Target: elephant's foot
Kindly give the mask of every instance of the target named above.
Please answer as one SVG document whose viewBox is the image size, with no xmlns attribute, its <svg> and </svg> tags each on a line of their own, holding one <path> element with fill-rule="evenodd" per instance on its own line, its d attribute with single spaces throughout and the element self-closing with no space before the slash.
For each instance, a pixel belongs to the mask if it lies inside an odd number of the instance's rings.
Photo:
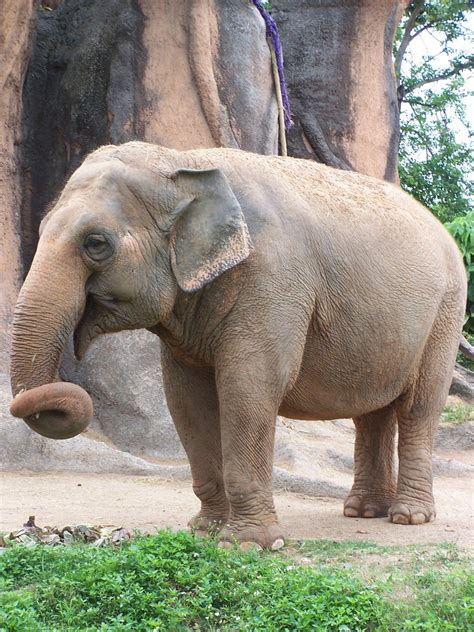
<svg viewBox="0 0 474 632">
<path fill-rule="evenodd" d="M 392 504 L 394 500 L 394 494 L 383 494 L 371 492 L 364 492 L 360 490 L 356 492 L 351 492 L 344 502 L 344 515 L 347 517 L 353 517 L 370 518 L 383 517 L 388 515 L 389 508 Z"/>
<path fill-rule="evenodd" d="M 228 519 L 228 513 L 205 513 L 201 511 L 193 517 L 188 523 L 188 527 L 191 532 L 201 537 L 217 535 Z"/>
<path fill-rule="evenodd" d="M 267 525 L 262 524 L 257 526 L 253 525 L 243 524 L 231 521 L 222 529 L 219 535 L 219 547 L 224 548 L 230 548 L 234 545 L 238 544 L 242 550 L 256 549 L 257 550 L 267 549 L 272 550 L 278 550 L 284 546 L 284 540 L 282 531 L 278 523 L 274 522 Z"/>
<path fill-rule="evenodd" d="M 188 528 L 194 533 L 201 536 L 216 535 L 227 521 L 229 516 L 229 504 L 222 483 L 214 479 L 211 479 L 204 483 L 200 483 L 194 482 L 193 487 L 194 492 L 201 502 L 201 508 L 198 514 L 193 517 L 188 523 Z"/>
<path fill-rule="evenodd" d="M 434 503 L 427 504 L 406 499 L 400 498 L 390 506 L 388 513 L 389 519 L 392 523 L 407 525 L 417 525 L 434 521 L 436 514 Z"/>
</svg>

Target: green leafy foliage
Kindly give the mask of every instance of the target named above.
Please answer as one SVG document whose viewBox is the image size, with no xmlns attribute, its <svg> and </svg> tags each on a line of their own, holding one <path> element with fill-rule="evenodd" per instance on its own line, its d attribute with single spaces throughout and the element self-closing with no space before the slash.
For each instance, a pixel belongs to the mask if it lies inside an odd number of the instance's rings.
<svg viewBox="0 0 474 632">
<path fill-rule="evenodd" d="M 399 160 L 400 179 L 402 186 L 433 211 L 442 222 L 452 221 L 456 216 L 467 214 L 471 209 L 474 195 L 473 166 L 473 155 L 470 145 L 472 133 L 466 114 L 465 102 L 469 94 L 465 78 L 466 71 L 474 67 L 474 56 L 469 52 L 472 47 L 472 35 L 468 27 L 468 17 L 472 4 L 457 0 L 413 0 L 409 5 L 397 33 L 394 51 L 400 109 L 400 130 L 401 134 Z M 426 54 L 413 56 L 412 51 L 421 38 L 425 38 Z"/>
<path fill-rule="evenodd" d="M 365 580 L 358 575 L 361 557 L 392 556 L 391 547 L 380 547 L 369 543 L 316 541 L 304 543 L 279 554 L 219 550 L 214 542 L 196 538 L 189 534 L 164 531 L 154 536 L 139 536 L 116 547 L 106 546 L 99 548 L 83 545 L 50 547 L 42 545 L 31 547 L 11 545 L 0 556 L 0 629 L 12 632 L 63 632 L 181 630 L 300 630 L 344 632 L 362 630 L 443 630 L 468 629 L 473 613 L 473 578 L 459 557 L 443 562 L 429 560 L 425 566 L 417 564 L 418 573 L 413 572 L 412 563 L 404 570 L 401 565 L 402 554 L 397 553 L 397 564 L 389 577 L 377 585 L 373 578 Z M 401 601 L 393 591 L 408 584 L 414 593 Z M 369 565 L 380 574 L 380 565 Z"/>
<path fill-rule="evenodd" d="M 467 404 L 458 404 L 454 405 L 446 405 L 441 416 L 441 422 L 450 423 L 463 423 L 467 421 L 474 421 L 474 406 Z"/>
<path fill-rule="evenodd" d="M 394 47 L 395 69 L 397 75 L 400 116 L 399 172 L 401 185 L 431 210 L 447 227 L 456 240 L 463 255 L 469 283 L 465 331 L 474 333 L 474 214 L 472 210 L 474 195 L 474 161 L 471 141 L 473 134 L 466 113 L 466 101 L 473 93 L 468 91 L 465 75 L 468 70 L 474 68 L 474 57 L 472 53 L 472 33 L 469 28 L 469 13 L 473 7 L 472 3 L 459 0 L 411 0 L 398 29 Z M 413 55 L 411 50 L 424 38 L 426 53 Z"/>
<path fill-rule="evenodd" d="M 466 269 L 468 284 L 468 291 L 466 317 L 464 328 L 467 333 L 474 334 L 474 210 L 463 216 L 457 217 L 445 225 L 456 241 L 463 256 Z"/>
<path fill-rule="evenodd" d="M 3 578 L 3 589 L 0 595 L 0 629 L 13 630 L 83 631 L 88 630 L 180 630 L 189 629 L 270 630 L 364 630 L 376 616 L 379 599 L 377 592 L 341 572 L 328 574 L 301 567 L 289 567 L 285 560 L 234 551 L 228 552 L 218 549 L 215 544 L 197 539 L 186 533 L 163 532 L 156 536 L 138 538 L 118 549 L 106 547 L 99 549 L 77 546 L 69 548 L 34 547 L 30 548 L 16 546 L 8 549 L 0 558 L 0 574 Z"/>
<path fill-rule="evenodd" d="M 457 216 L 467 214 L 472 207 L 472 200 L 474 192 L 474 183 L 471 179 L 473 168 L 472 151 L 466 143 L 458 141 L 454 130 L 451 126 L 451 122 L 455 117 L 454 111 L 459 113 L 458 118 L 464 120 L 463 103 L 459 100 L 464 80 L 458 77 L 437 94 L 432 90 L 425 91 L 423 98 L 417 101 L 411 99 L 408 103 L 409 110 L 401 114 L 401 135 L 399 155 L 399 169 L 401 185 L 426 206 L 443 222 L 451 221 Z"/>
<path fill-rule="evenodd" d="M 471 558 L 454 544 L 444 543 L 437 545 L 380 546 L 370 542 L 337 542 L 312 540 L 301 542 L 297 550 L 316 562 L 317 567 L 329 572 L 336 564 L 378 586 L 384 599 L 378 619 L 371 629 L 390 632 L 412 630 L 434 631 L 439 632 L 471 629 L 474 622 L 474 577 Z"/>
</svg>

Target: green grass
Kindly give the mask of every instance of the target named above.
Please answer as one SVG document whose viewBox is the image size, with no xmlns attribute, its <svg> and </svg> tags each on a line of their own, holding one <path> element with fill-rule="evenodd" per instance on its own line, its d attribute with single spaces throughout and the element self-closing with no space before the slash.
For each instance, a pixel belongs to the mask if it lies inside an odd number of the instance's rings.
<svg viewBox="0 0 474 632">
<path fill-rule="evenodd" d="M 383 610 L 373 629 L 391 631 L 414 630 L 435 631 L 474 630 L 474 576 L 472 559 L 455 544 L 449 543 L 434 545 L 382 546 L 367 542 L 336 542 L 312 540 L 299 543 L 287 549 L 287 555 L 298 558 L 320 571 L 338 568 L 354 574 L 365 582 L 378 587 L 382 598 Z"/>
<path fill-rule="evenodd" d="M 474 421 L 474 406 L 467 404 L 461 404 L 451 405 L 445 407 L 441 416 L 441 422 L 462 423 L 468 421 Z"/>
<path fill-rule="evenodd" d="M 295 543 L 279 554 L 219 550 L 214 543 L 186 534 L 163 531 L 153 536 L 140 536 L 118 547 L 96 548 L 84 545 L 68 547 L 10 546 L 0 555 L 0 630 L 24 632 L 114 631 L 189 630 L 309 631 L 404 630 L 467 630 L 474 625 L 474 580 L 468 558 L 453 545 L 424 547 L 382 547 L 369 543 L 354 542 L 306 541 Z"/>
</svg>

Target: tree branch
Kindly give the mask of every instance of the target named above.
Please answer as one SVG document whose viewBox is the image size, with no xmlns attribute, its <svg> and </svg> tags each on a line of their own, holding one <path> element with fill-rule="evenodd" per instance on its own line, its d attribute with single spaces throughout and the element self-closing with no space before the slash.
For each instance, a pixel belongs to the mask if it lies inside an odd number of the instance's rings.
<svg viewBox="0 0 474 632">
<path fill-rule="evenodd" d="M 410 35 L 409 40 L 407 46 L 418 36 L 423 32 L 428 29 L 437 24 L 441 22 L 443 20 L 435 20 L 428 22 L 412 34 Z"/>
<path fill-rule="evenodd" d="M 411 32 L 415 26 L 417 17 L 424 10 L 425 0 L 418 0 L 415 5 L 413 10 L 406 24 L 400 45 L 396 53 L 394 65 L 396 77 L 397 77 L 399 81 L 401 66 L 404 55 L 412 37 Z"/>
<path fill-rule="evenodd" d="M 413 105 L 417 105 L 431 109 L 435 107 L 433 104 L 428 103 L 424 102 L 420 99 L 415 98 L 412 98 L 408 99 L 404 99 L 404 102 L 407 103 L 412 106 Z"/>
<path fill-rule="evenodd" d="M 457 75 L 464 70 L 474 68 L 474 59 L 470 59 L 468 62 L 457 64 L 453 69 L 447 70 L 432 77 L 427 79 L 421 80 L 415 83 L 408 87 L 404 86 L 400 86 L 401 89 L 403 87 L 402 101 L 405 97 L 408 93 L 409 94 L 420 87 L 424 85 L 442 80 L 444 80 Z"/>
<path fill-rule="evenodd" d="M 449 391 L 451 395 L 457 395 L 469 403 L 474 403 L 474 374 L 457 363 L 456 362 L 451 386 Z"/>
</svg>

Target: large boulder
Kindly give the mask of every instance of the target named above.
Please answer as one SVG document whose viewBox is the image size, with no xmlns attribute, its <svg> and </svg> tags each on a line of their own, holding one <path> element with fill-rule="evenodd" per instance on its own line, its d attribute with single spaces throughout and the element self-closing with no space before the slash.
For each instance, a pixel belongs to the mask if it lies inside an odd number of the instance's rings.
<svg viewBox="0 0 474 632">
<path fill-rule="evenodd" d="M 160 459 L 185 458 L 185 454 L 171 419 L 164 396 L 160 364 L 160 343 L 157 336 L 146 331 L 134 332 L 125 332 L 100 338 L 95 341 L 81 362 L 75 360 L 70 348 L 65 355 L 61 371 L 62 378 L 81 385 L 93 396 L 95 415 L 92 427 L 113 443 L 116 448 L 139 456 Z"/>
</svg>

